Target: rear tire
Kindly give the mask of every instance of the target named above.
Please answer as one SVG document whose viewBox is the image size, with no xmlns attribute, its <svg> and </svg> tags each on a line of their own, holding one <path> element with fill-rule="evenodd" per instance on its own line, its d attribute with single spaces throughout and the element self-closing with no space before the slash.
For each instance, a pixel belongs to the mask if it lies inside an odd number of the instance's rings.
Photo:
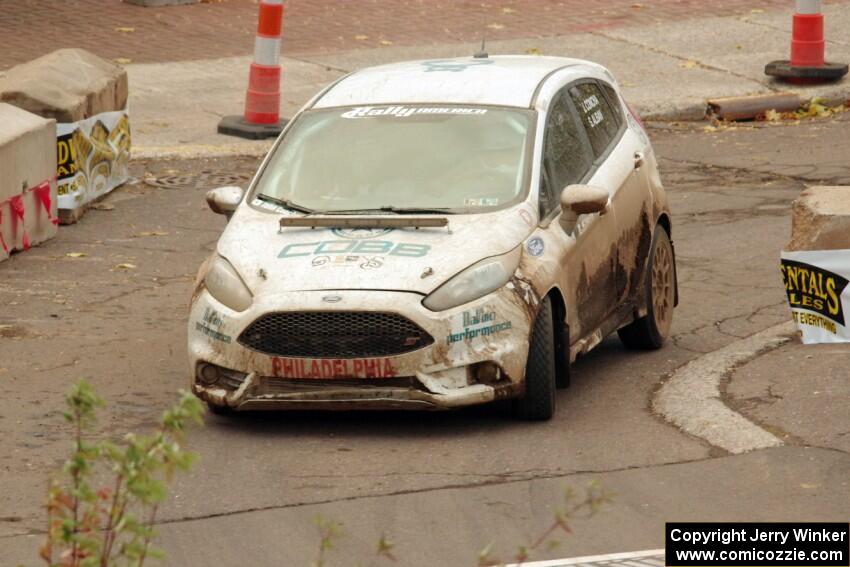
<svg viewBox="0 0 850 567">
<path fill-rule="evenodd" d="M 665 229 L 659 225 L 655 231 L 645 277 L 644 292 L 644 299 L 647 315 L 618 330 L 619 338 L 628 349 L 655 350 L 661 348 L 671 328 L 675 301 L 675 269 L 672 245 Z"/>
<path fill-rule="evenodd" d="M 534 323 L 527 361 L 525 376 L 525 391 L 523 397 L 516 400 L 515 411 L 518 418 L 531 421 L 543 421 L 551 419 L 554 413 L 556 389 L 555 338 L 551 301 L 548 296 L 542 300 Z"/>
</svg>

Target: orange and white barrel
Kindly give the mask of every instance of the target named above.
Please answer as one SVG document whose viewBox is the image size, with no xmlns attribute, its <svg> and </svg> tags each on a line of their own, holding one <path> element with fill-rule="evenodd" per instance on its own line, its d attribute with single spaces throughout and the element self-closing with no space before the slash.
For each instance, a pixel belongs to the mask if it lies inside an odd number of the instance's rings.
<svg viewBox="0 0 850 567">
<path fill-rule="evenodd" d="M 280 79 L 281 75 L 280 60 L 283 14 L 283 0 L 261 0 L 259 7 L 259 17 L 255 42 L 254 59 L 251 65 L 245 106 L 244 119 L 251 124 L 276 124 L 280 119 Z"/>
</svg>

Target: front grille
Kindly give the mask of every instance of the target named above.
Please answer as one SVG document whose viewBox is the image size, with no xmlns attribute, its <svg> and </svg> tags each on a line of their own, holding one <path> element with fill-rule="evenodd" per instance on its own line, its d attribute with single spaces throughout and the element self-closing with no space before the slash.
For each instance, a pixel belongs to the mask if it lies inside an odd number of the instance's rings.
<svg viewBox="0 0 850 567">
<path fill-rule="evenodd" d="M 396 388 L 409 390 L 411 389 L 424 390 L 422 384 L 414 377 L 405 377 L 374 379 L 323 380 L 307 379 L 287 379 L 272 377 L 267 377 L 261 380 L 266 393 L 277 394 L 310 393 L 320 392 L 342 388 L 357 388 L 362 390 Z"/>
<path fill-rule="evenodd" d="M 413 351 L 432 344 L 434 340 L 426 331 L 405 317 L 392 313 L 368 312 L 318 311 L 314 312 L 287 312 L 266 314 L 254 321 L 240 336 L 238 340 L 243 345 L 254 350 L 274 356 L 303 358 L 365 358 L 397 355 Z"/>
</svg>

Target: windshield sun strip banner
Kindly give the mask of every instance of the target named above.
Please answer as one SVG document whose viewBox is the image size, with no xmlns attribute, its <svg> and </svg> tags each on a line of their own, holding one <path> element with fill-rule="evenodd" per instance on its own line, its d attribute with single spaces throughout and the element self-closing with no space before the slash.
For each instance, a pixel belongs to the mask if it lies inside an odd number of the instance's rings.
<svg viewBox="0 0 850 567">
<path fill-rule="evenodd" d="M 403 118 L 415 115 L 485 115 L 489 110 L 485 108 L 465 107 L 414 107 L 394 105 L 395 106 L 367 106 L 357 107 L 341 114 L 341 118 L 354 119 L 369 117 L 390 117 Z"/>
</svg>

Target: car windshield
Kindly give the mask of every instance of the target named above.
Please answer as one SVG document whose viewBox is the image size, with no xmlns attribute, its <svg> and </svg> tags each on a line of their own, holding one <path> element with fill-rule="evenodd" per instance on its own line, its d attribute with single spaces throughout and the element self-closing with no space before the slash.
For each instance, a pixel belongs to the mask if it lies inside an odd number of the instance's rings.
<svg viewBox="0 0 850 567">
<path fill-rule="evenodd" d="M 461 106 L 375 106 L 306 111 L 289 130 L 261 175 L 255 196 L 298 210 L 324 212 L 387 210 L 398 212 L 470 212 L 507 205 L 523 196 L 526 165 L 533 113 L 527 110 Z"/>
</svg>

